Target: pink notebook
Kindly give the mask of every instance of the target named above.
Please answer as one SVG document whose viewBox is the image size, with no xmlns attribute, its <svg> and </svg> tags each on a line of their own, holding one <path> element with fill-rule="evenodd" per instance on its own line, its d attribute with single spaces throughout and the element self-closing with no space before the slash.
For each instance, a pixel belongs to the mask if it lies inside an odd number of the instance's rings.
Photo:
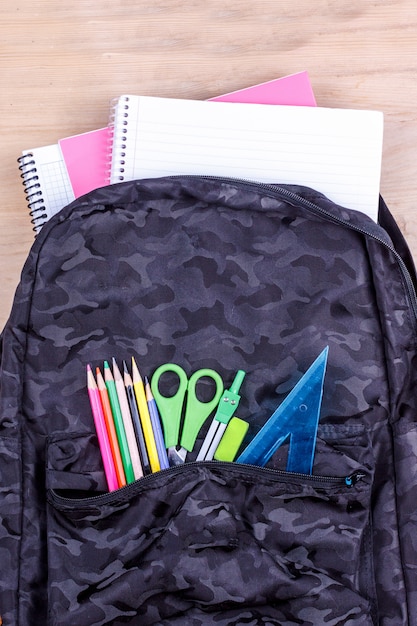
<svg viewBox="0 0 417 626">
<path fill-rule="evenodd" d="M 235 91 L 209 99 L 215 101 L 244 103 L 267 104 L 274 104 L 300 106 L 316 106 L 316 102 L 309 78 L 308 73 L 306 71 L 269 81 L 250 87 L 240 90 Z"/>
<path fill-rule="evenodd" d="M 104 128 L 59 140 L 59 144 L 69 176 L 75 199 L 96 188 L 107 185 L 109 181 L 109 168 L 108 164 L 109 144 L 109 128 Z M 305 71 L 212 98 L 210 99 L 216 101 L 309 106 L 317 106 L 307 71 Z"/>
<path fill-rule="evenodd" d="M 75 198 L 77 198 L 94 189 L 104 186 L 108 184 L 108 160 L 110 140 L 109 129 L 107 127 L 62 139 L 58 142 L 68 173 Z"/>
</svg>

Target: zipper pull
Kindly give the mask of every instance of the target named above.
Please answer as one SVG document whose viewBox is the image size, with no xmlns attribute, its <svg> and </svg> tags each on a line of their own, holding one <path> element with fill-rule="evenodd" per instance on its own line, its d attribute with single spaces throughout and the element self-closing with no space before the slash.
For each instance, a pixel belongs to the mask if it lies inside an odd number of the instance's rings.
<svg viewBox="0 0 417 626">
<path fill-rule="evenodd" d="M 355 472 L 355 473 L 349 476 L 345 477 L 345 483 L 348 488 L 353 487 L 358 482 L 365 477 L 365 474 L 360 472 Z"/>
</svg>

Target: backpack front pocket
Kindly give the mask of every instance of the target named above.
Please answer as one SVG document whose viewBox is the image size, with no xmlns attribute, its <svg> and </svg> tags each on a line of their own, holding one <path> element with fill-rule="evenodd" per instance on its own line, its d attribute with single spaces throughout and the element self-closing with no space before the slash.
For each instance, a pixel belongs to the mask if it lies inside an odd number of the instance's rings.
<svg viewBox="0 0 417 626">
<path fill-rule="evenodd" d="M 260 624 L 266 618 L 277 624 L 288 623 L 316 624 L 331 619 L 335 623 L 372 625 L 367 577 L 369 564 L 369 475 L 364 471 L 346 477 L 302 476 L 232 463 L 203 462 L 189 464 L 154 474 L 112 493 L 83 498 L 52 490 L 48 492 L 48 514 L 50 625 L 91 624 L 221 624 L 242 623 L 243 615 Z"/>
</svg>

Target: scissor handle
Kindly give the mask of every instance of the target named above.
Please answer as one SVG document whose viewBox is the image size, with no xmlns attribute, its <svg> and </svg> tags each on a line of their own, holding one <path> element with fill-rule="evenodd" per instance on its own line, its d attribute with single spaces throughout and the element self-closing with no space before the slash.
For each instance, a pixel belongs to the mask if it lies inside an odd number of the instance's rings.
<svg viewBox="0 0 417 626">
<path fill-rule="evenodd" d="M 181 439 L 181 446 L 190 452 L 193 448 L 198 434 L 202 426 L 211 413 L 217 406 L 223 392 L 223 382 L 221 377 L 216 371 L 209 369 L 200 369 L 191 376 L 188 383 L 188 396 Z M 216 386 L 216 390 L 212 399 L 207 402 L 203 402 L 198 399 L 196 393 L 196 385 L 202 377 L 208 377 L 214 380 Z"/>
<path fill-rule="evenodd" d="M 163 426 L 165 445 L 167 449 L 178 444 L 182 410 L 188 383 L 187 375 L 181 367 L 172 363 L 167 363 L 158 367 L 152 377 L 151 386 L 152 392 L 157 404 Z M 159 390 L 159 381 L 162 375 L 167 372 L 173 372 L 177 374 L 179 378 L 179 385 L 175 395 L 167 397 L 161 394 Z"/>
</svg>

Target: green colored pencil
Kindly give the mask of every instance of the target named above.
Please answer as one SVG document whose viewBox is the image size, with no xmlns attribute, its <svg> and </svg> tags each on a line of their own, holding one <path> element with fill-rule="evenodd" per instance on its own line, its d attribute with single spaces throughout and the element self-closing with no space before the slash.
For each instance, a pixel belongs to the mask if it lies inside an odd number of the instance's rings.
<svg viewBox="0 0 417 626">
<path fill-rule="evenodd" d="M 104 363 L 104 378 L 109 397 L 112 412 L 121 455 L 127 483 L 131 483 L 135 481 L 135 477 L 130 454 L 121 411 L 115 381 L 109 365 L 106 360 Z"/>
</svg>

